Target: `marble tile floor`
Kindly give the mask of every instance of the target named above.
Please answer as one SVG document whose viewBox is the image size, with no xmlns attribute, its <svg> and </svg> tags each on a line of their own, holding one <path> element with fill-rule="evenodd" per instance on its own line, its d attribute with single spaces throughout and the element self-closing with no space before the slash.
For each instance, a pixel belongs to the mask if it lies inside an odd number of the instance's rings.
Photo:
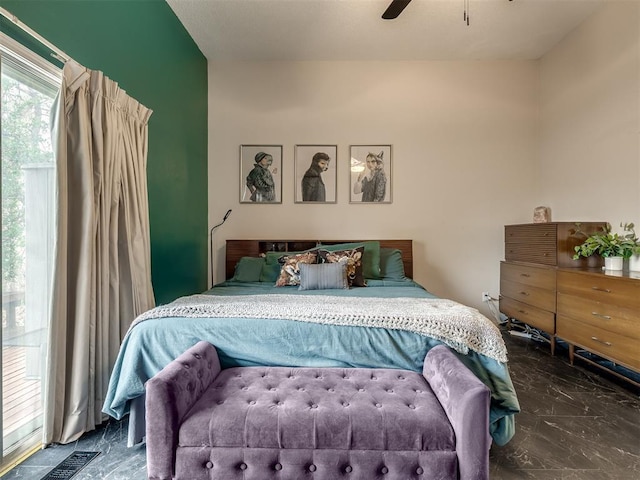
<svg viewBox="0 0 640 480">
<path fill-rule="evenodd" d="M 569 364 L 566 351 L 560 347 L 554 357 L 550 357 L 548 345 L 505 333 L 505 340 L 509 349 L 510 370 L 522 410 L 516 417 L 516 435 L 505 447 L 493 446 L 490 453 L 490 474 L 492 480 L 532 479 L 547 480 L 640 480 L 640 390 L 577 360 L 575 367 Z M 57 464 L 75 450 L 98 450 L 102 453 L 73 478 L 76 480 L 97 479 L 104 480 L 141 480 L 146 478 L 145 449 L 144 445 L 126 448 L 126 422 L 109 421 L 94 431 L 86 434 L 78 441 L 68 445 L 55 445 L 36 453 L 4 476 L 6 480 L 20 479 L 39 480 Z"/>
</svg>

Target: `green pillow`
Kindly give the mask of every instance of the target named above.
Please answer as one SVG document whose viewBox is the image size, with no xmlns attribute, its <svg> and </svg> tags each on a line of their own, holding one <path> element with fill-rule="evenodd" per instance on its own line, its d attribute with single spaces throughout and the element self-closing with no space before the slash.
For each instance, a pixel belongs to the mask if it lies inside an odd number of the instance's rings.
<svg viewBox="0 0 640 480">
<path fill-rule="evenodd" d="M 382 278 L 393 280 L 403 280 L 406 278 L 402 256 L 402 252 L 398 249 L 388 248 L 380 248 L 380 271 Z"/>
<path fill-rule="evenodd" d="M 264 263 L 260 276 L 260 282 L 275 283 L 278 278 L 280 274 L 281 269 L 281 265 L 276 261 L 276 263 L 270 264 L 267 262 Z"/>
<path fill-rule="evenodd" d="M 278 259 L 284 255 L 289 253 L 294 254 L 299 252 L 294 252 L 272 251 L 267 251 L 265 254 L 265 258 L 267 266 L 268 265 L 279 265 L 278 260 Z"/>
<path fill-rule="evenodd" d="M 265 264 L 265 259 L 260 257 L 243 257 L 237 262 L 233 278 L 230 280 L 237 282 L 259 282 L 264 264 Z"/>
<path fill-rule="evenodd" d="M 368 241 L 364 242 L 358 242 L 329 245 L 322 245 L 323 249 L 328 251 L 347 250 L 364 246 L 363 263 L 363 274 L 364 278 L 375 279 L 381 278 L 380 271 L 380 245 L 379 241 Z"/>
</svg>

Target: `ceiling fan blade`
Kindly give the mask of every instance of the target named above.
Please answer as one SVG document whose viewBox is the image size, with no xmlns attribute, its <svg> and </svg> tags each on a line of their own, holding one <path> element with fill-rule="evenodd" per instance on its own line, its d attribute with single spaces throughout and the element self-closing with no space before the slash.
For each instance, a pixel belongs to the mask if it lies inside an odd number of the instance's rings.
<svg viewBox="0 0 640 480">
<path fill-rule="evenodd" d="M 382 19 L 393 19 L 397 18 L 400 14 L 410 2 L 412 0 L 392 0 L 390 4 L 382 15 Z"/>
</svg>

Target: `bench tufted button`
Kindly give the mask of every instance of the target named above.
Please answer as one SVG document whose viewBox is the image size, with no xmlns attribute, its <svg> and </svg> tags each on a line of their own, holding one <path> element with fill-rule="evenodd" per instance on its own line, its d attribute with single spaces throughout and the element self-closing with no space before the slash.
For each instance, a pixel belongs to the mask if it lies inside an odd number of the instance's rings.
<svg viewBox="0 0 640 480">
<path fill-rule="evenodd" d="M 308 471 L 313 472 L 315 472 L 317 468 L 314 464 L 310 464 L 308 467 Z"/>
<path fill-rule="evenodd" d="M 273 387 L 268 390 L 272 391 L 274 391 L 278 390 L 274 387 Z"/>
<path fill-rule="evenodd" d="M 418 393 L 422 393 L 422 390 L 420 389 L 416 389 L 415 392 Z"/>
<path fill-rule="evenodd" d="M 374 405 L 378 408 L 380 408 L 383 406 L 379 403 L 377 403 Z"/>
<path fill-rule="evenodd" d="M 351 473 L 353 469 L 352 468 L 350 465 L 348 465 L 344 468 L 344 472 L 347 473 Z"/>
<path fill-rule="evenodd" d="M 365 392 L 365 389 L 363 388 L 359 388 L 358 391 L 361 392 Z"/>
<path fill-rule="evenodd" d="M 377 378 L 374 374 L 374 376 L 371 376 L 371 380 L 377 380 Z"/>
<path fill-rule="evenodd" d="M 387 474 L 389 471 L 387 467 L 385 466 L 383 466 L 380 471 L 380 473 L 385 474 Z"/>
<path fill-rule="evenodd" d="M 282 470 L 282 465 L 280 463 L 276 463 L 274 466 L 274 468 L 277 472 L 278 471 Z"/>
<path fill-rule="evenodd" d="M 219 400 L 218 399 L 217 404 L 220 405 L 224 404 L 224 400 Z"/>
<path fill-rule="evenodd" d="M 243 391 L 247 391 L 250 389 L 246 386 L 245 386 L 243 387 L 242 388 Z"/>
<path fill-rule="evenodd" d="M 253 400 L 249 402 L 250 405 L 254 405 L 257 403 L 255 402 L 257 401 Z"/>
<path fill-rule="evenodd" d="M 200 354 L 196 353 L 193 354 L 193 355 L 196 359 L 200 359 L 201 358 Z"/>
<path fill-rule="evenodd" d="M 423 467 L 417 467 L 416 472 L 417 475 L 422 475 L 424 472 L 425 471 L 421 468 Z"/>
<path fill-rule="evenodd" d="M 348 407 L 350 404 L 347 402 L 343 402 L 343 407 Z"/>
<path fill-rule="evenodd" d="M 400 374 L 397 378 L 400 380 L 405 380 L 405 377 L 401 375 Z"/>
<path fill-rule="evenodd" d="M 288 377 L 289 379 L 293 379 L 296 377 L 293 375 L 289 375 Z"/>
<path fill-rule="evenodd" d="M 335 389 L 334 388 L 328 388 L 327 392 L 328 391 L 329 392 L 333 392 L 331 393 L 335 392 Z"/>
<path fill-rule="evenodd" d="M 199 371 L 197 372 L 197 376 L 200 380 L 201 379 L 203 375 L 201 371 Z"/>
<path fill-rule="evenodd" d="M 394 393 L 394 390 L 393 389 L 389 389 L 388 388 L 387 393 Z"/>
<path fill-rule="evenodd" d="M 239 469 L 242 470 L 246 470 L 248 468 L 246 464 L 247 463 L 242 463 L 239 465 Z"/>
<path fill-rule="evenodd" d="M 194 390 L 194 387 L 192 383 L 188 383 L 186 389 L 190 392 Z"/>
<path fill-rule="evenodd" d="M 186 363 L 184 364 L 183 365 L 185 369 L 189 369 L 192 367 L 188 364 Z"/>
<path fill-rule="evenodd" d="M 318 405 L 316 404 L 312 404 L 309 406 L 313 409 L 319 408 L 318 407 Z"/>
<path fill-rule="evenodd" d="M 410 404 L 407 406 L 411 409 L 415 409 L 416 408 L 415 405 L 411 404 Z"/>
<path fill-rule="evenodd" d="M 297 389 L 299 390 L 297 391 L 304 392 L 305 390 L 305 388 L 301 387 Z"/>
<path fill-rule="evenodd" d="M 207 461 L 209 462 L 206 462 L 205 467 L 208 469 L 212 469 L 213 467 L 213 463 L 211 461 Z"/>
</svg>

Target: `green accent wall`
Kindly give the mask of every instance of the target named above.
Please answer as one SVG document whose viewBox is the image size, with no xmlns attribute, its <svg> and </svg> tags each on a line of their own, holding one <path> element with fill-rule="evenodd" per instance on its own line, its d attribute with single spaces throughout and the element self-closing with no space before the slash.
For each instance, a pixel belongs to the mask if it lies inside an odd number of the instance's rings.
<svg viewBox="0 0 640 480">
<path fill-rule="evenodd" d="M 166 2 L 162 0 L 0 0 L 0 5 L 75 60 L 88 68 L 102 71 L 142 104 L 154 111 L 149 122 L 149 146 L 147 171 L 150 212 L 152 279 L 157 304 L 166 303 L 181 295 L 201 292 L 207 288 L 207 237 L 208 233 L 207 200 L 207 100 L 208 96 L 207 61 Z"/>
</svg>

